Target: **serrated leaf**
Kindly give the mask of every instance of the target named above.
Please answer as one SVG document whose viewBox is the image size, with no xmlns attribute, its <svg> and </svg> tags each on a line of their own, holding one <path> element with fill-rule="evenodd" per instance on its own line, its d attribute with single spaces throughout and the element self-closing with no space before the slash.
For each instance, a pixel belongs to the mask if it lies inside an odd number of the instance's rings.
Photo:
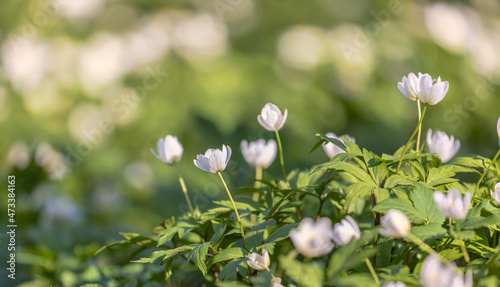
<svg viewBox="0 0 500 287">
<path fill-rule="evenodd" d="M 208 252 L 210 244 L 210 242 L 206 242 L 202 244 L 198 244 L 188 255 L 187 258 L 190 262 L 192 259 L 195 264 L 203 274 L 204 275 L 207 273 L 206 256 Z"/>
<path fill-rule="evenodd" d="M 225 231 L 226 227 L 226 222 L 218 223 L 220 222 L 212 221 L 212 226 L 214 233 L 210 240 L 214 245 L 217 244 L 222 237 Z"/>
<path fill-rule="evenodd" d="M 296 190 L 293 190 L 290 192 L 274 205 L 269 212 L 268 216 L 264 219 L 267 220 L 273 217 L 283 202 L 293 196 L 296 192 Z"/>
<path fill-rule="evenodd" d="M 224 249 L 220 251 L 212 257 L 209 260 L 207 265 L 210 266 L 216 263 L 224 261 L 232 260 L 244 257 L 246 258 L 247 257 L 249 252 L 242 248 L 238 247 L 232 247 L 230 248 Z"/>
<path fill-rule="evenodd" d="M 440 224 L 445 221 L 445 217 L 438 209 L 433 197 L 433 192 L 420 183 L 416 183 L 414 188 L 409 192 L 409 197 L 418 213 L 420 218 L 424 219 L 428 223 L 436 223 Z"/>
<path fill-rule="evenodd" d="M 248 274 L 248 267 L 246 263 L 247 259 L 248 258 L 240 258 L 242 259 L 237 259 L 225 265 L 221 271 L 219 275 L 219 279 L 221 280 L 228 281 L 236 281 L 237 279 L 237 275 L 238 271 L 240 273 L 242 277 L 246 277 Z"/>
<path fill-rule="evenodd" d="M 495 214 L 487 217 L 482 217 L 468 218 L 463 220 L 460 224 L 460 228 L 465 229 L 475 229 L 481 227 L 495 226 L 500 223 L 500 216 L 499 214 Z"/>
<path fill-rule="evenodd" d="M 377 204 L 373 209 L 373 211 L 383 213 L 387 213 L 389 210 L 394 209 L 400 210 L 402 212 L 407 216 L 410 221 L 418 224 L 424 222 L 426 218 L 422 218 L 417 210 L 411 205 L 407 202 L 401 199 L 395 198 L 389 198 Z"/>
<path fill-rule="evenodd" d="M 444 228 L 439 224 L 435 223 L 431 223 L 431 224 L 420 226 L 415 226 L 411 229 L 411 233 L 420 239 L 428 242 L 436 239 L 443 238 L 447 236 L 447 230 Z"/>
<path fill-rule="evenodd" d="M 301 286 L 312 287 L 322 286 L 323 278 L 323 269 L 317 262 L 303 263 L 295 259 L 297 253 L 295 250 L 286 255 L 279 255 L 278 260 L 280 265 L 284 270 L 285 272 L 290 278 Z"/>
<path fill-rule="evenodd" d="M 396 174 L 387 178 L 384 185 L 385 188 L 391 188 L 395 187 L 399 185 L 404 185 L 408 186 L 409 185 L 413 185 L 416 178 L 414 177 L 403 175 L 396 175 Z"/>
<path fill-rule="evenodd" d="M 386 164 L 384 160 L 378 157 L 377 157 L 371 152 L 365 149 L 363 149 L 363 156 L 367 165 L 369 171 L 371 175 L 377 186 L 381 186 L 382 183 L 386 176 L 387 172 L 387 168 Z"/>
<path fill-rule="evenodd" d="M 264 234 L 264 230 L 259 230 L 257 231 L 248 231 L 245 235 L 244 242 L 245 248 L 246 248 L 251 251 L 258 251 L 254 249 L 261 245 L 263 241 Z"/>
<path fill-rule="evenodd" d="M 374 181 L 366 171 L 361 168 L 357 165 L 347 162 L 336 161 L 334 162 L 329 162 L 322 165 L 324 167 L 330 169 L 334 169 L 340 171 L 345 172 L 368 184 L 370 184 L 374 187 L 376 187 L 376 185 Z"/>
<path fill-rule="evenodd" d="M 251 230 L 254 231 L 264 230 L 265 229 L 276 226 L 276 221 L 274 219 L 270 219 L 260 224 L 253 226 L 252 226 Z"/>
</svg>

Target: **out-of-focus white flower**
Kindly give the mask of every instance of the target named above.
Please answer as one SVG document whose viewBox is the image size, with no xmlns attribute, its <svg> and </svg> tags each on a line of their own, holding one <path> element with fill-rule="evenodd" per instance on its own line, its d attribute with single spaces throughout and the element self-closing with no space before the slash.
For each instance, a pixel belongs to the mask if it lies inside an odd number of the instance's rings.
<svg viewBox="0 0 500 287">
<path fill-rule="evenodd" d="M 497 133 L 499 137 L 500 140 L 500 116 L 497 122 Z"/>
<path fill-rule="evenodd" d="M 53 148 L 50 144 L 43 142 L 37 145 L 35 153 L 35 160 L 36 164 L 42 167 L 47 172 L 49 179 L 61 179 L 65 177 L 70 171 L 69 167 L 65 164 L 65 160 L 63 155 L 58 151 Z"/>
<path fill-rule="evenodd" d="M 261 139 L 248 143 L 245 139 L 241 143 L 241 149 L 243 156 L 247 163 L 253 167 L 260 167 L 265 169 L 271 165 L 275 158 L 277 151 L 277 146 L 276 141 L 270 140 L 266 143 L 265 139 Z"/>
<path fill-rule="evenodd" d="M 182 157 L 183 153 L 183 147 L 182 145 L 176 136 L 167 135 L 164 140 L 163 138 L 159 139 L 157 143 L 158 155 L 151 149 L 151 153 L 158 159 L 168 165 L 172 165 L 180 161 Z"/>
<path fill-rule="evenodd" d="M 276 277 L 272 279 L 271 280 L 271 286 L 269 287 L 284 287 L 281 283 L 281 279 L 280 277 Z"/>
<path fill-rule="evenodd" d="M 300 223 L 297 229 L 290 230 L 290 237 L 296 249 L 303 255 L 310 258 L 318 257 L 329 253 L 333 249 L 334 245 L 331 238 L 333 232 L 330 218 L 323 217 L 316 221 L 310 218 L 304 218 Z"/>
<path fill-rule="evenodd" d="M 305 26 L 297 26 L 290 29 L 281 35 L 278 44 L 278 56 L 281 61 L 288 66 L 293 68 L 307 70 L 311 69 L 320 64 L 325 57 L 326 51 L 324 35 L 324 31 L 317 27 Z"/>
<path fill-rule="evenodd" d="M 498 204 L 500 204 L 500 182 L 495 185 L 495 189 L 494 191 L 492 190 L 490 191 L 491 195 L 495 201 L 497 201 Z"/>
<path fill-rule="evenodd" d="M 102 6 L 103 6 L 104 2 L 103 0 L 68 0 L 70 1 L 64 0 L 62 4 L 58 3 L 61 0 L 54 0 L 54 5 L 59 8 L 60 13 L 65 17 L 69 19 L 82 19 L 91 17 L 101 10 Z"/>
<path fill-rule="evenodd" d="M 262 251 L 262 255 L 258 255 L 260 254 L 254 252 L 250 255 L 248 260 L 247 261 L 248 266 L 256 270 L 263 270 L 267 269 L 270 264 L 270 259 L 269 254 L 267 250 L 263 249 Z"/>
<path fill-rule="evenodd" d="M 225 25 L 211 15 L 207 14 L 201 14 L 189 17 L 185 17 L 176 23 L 173 33 L 174 37 L 174 44 L 178 54 L 191 61 L 209 61 L 224 55 L 228 51 L 227 29 Z"/>
<path fill-rule="evenodd" d="M 212 173 L 216 173 L 225 169 L 231 155 L 231 149 L 229 146 L 223 145 L 222 150 L 218 149 L 208 149 L 203 156 L 202 154 L 197 154 L 197 159 L 194 160 L 194 164 L 200 169 L 204 171 Z"/>
<path fill-rule="evenodd" d="M 275 132 L 282 128 L 286 120 L 287 116 L 287 110 L 286 108 L 283 115 L 279 108 L 275 105 L 271 103 L 267 103 L 263 108 L 260 115 L 258 115 L 258 121 L 261 126 L 267 130 Z"/>
<path fill-rule="evenodd" d="M 148 164 L 144 162 L 140 161 L 135 162 L 131 163 L 126 166 L 124 171 L 124 175 L 125 181 L 135 188 L 141 190 L 148 189 L 153 183 L 154 179 L 154 175 L 152 170 Z"/>
<path fill-rule="evenodd" d="M 462 194 L 458 190 L 454 189 L 450 189 L 447 194 L 440 192 L 434 192 L 433 196 L 435 201 L 438 208 L 446 217 L 456 219 L 461 219 L 465 218 L 471 204 L 472 196 L 470 192 L 467 192 L 462 198 Z"/>
<path fill-rule="evenodd" d="M 393 281 L 388 283 L 387 283 L 381 286 L 384 287 L 406 287 L 406 284 L 402 282 L 398 281 L 397 282 Z"/>
<path fill-rule="evenodd" d="M 344 245 L 350 242 L 351 240 L 360 238 L 360 230 L 355 220 L 351 216 L 347 215 L 344 220 L 343 218 L 340 223 L 335 224 L 333 229 L 332 238 L 335 243 L 339 245 Z"/>
<path fill-rule="evenodd" d="M 460 147 L 460 140 L 455 140 L 453 136 L 448 137 L 448 135 L 441 131 L 436 131 L 433 136 L 432 129 L 429 129 L 427 133 L 427 146 L 430 153 L 435 153 L 442 161 L 444 163 L 450 160 L 458 151 Z"/>
<path fill-rule="evenodd" d="M 345 153 L 345 151 L 341 149 L 341 148 L 330 142 L 327 142 L 323 144 L 323 148 L 326 154 L 331 158 L 340 153 Z M 336 139 L 344 143 L 345 145 L 345 143 L 342 138 L 344 136 L 350 140 L 350 141 L 355 142 L 354 138 L 348 135 L 337 136 L 336 134 L 330 132 L 326 134 L 327 137 Z"/>
<path fill-rule="evenodd" d="M 420 279 L 424 287 L 432 287 L 455 286 L 450 284 L 454 276 L 456 276 L 454 269 L 452 264 L 447 266 L 443 266 L 438 258 L 432 255 L 428 255 L 424 261 L 421 268 Z"/>
<path fill-rule="evenodd" d="M 435 3 L 424 6 L 424 18 L 427 29 L 436 43 L 449 51 L 457 53 L 462 53 L 466 51 L 472 38 L 473 31 L 471 25 L 469 17 L 460 9 L 455 5 L 444 3 Z"/>
<path fill-rule="evenodd" d="M 390 237 L 401 238 L 406 237 L 411 228 L 411 224 L 410 222 L 404 213 L 400 211 L 395 209 L 391 209 L 382 217 L 380 222 L 381 230 L 379 231 L 383 236 Z"/>
<path fill-rule="evenodd" d="M 31 152 L 29 147 L 26 142 L 20 140 L 13 143 L 10 147 L 7 153 L 6 158 L 6 163 L 8 167 L 15 166 L 20 170 L 24 170 L 28 166 L 30 162 L 30 154 Z"/>
<path fill-rule="evenodd" d="M 419 89 L 419 83 L 421 76 L 422 78 L 422 73 L 418 73 L 418 77 L 413 73 L 411 73 L 407 75 L 409 76 L 403 76 L 402 81 L 398 83 L 398 88 L 403 95 L 413 101 L 414 101 L 418 98 L 417 94 Z"/>
<path fill-rule="evenodd" d="M 435 84 L 432 78 L 429 74 L 424 74 L 419 77 L 419 83 L 417 92 L 417 96 L 421 102 L 432 105 L 439 103 L 445 96 L 448 91 L 449 87 L 448 81 L 441 81 L 441 78 L 439 76 Z"/>
<path fill-rule="evenodd" d="M 17 38 L 10 41 L 5 42 L 2 47 L 2 60 L 5 74 L 15 88 L 21 90 L 28 90 L 34 88 L 43 78 L 48 70 L 49 58 L 49 49 L 48 45 L 39 42 L 35 40 L 21 40 Z"/>
<path fill-rule="evenodd" d="M 125 41 L 117 35 L 106 34 L 100 33 L 92 39 L 88 45 L 84 47 L 80 59 L 80 68 L 79 66 L 80 79 L 85 86 L 87 88 L 91 90 L 96 88 L 93 86 L 104 86 L 119 79 L 127 72 L 130 67 L 131 61 L 126 48 Z"/>
<path fill-rule="evenodd" d="M 46 199 L 41 215 L 43 215 L 41 219 L 44 225 L 50 226 L 55 223 L 60 222 L 78 222 L 82 221 L 83 217 L 83 213 L 80 206 L 74 203 L 70 198 L 61 196 L 53 196 Z"/>
<path fill-rule="evenodd" d="M 462 275 L 464 274 L 459 273 L 453 269 L 454 273 L 455 273 L 451 281 L 448 286 L 449 287 L 473 287 L 473 275 L 471 271 L 470 270 L 466 272 L 465 276 Z"/>
</svg>

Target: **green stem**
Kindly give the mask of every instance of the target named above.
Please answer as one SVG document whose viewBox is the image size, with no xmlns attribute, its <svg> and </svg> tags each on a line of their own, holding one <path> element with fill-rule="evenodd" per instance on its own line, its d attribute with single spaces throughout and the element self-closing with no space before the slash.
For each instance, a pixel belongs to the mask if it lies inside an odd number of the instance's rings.
<svg viewBox="0 0 500 287">
<path fill-rule="evenodd" d="M 465 259 L 466 263 L 469 263 L 470 261 L 470 257 L 465 247 L 464 241 L 461 238 L 460 227 L 459 220 L 456 220 L 456 225 L 458 238 L 460 241 L 459 243 L 464 257 L 464 261 Z"/>
<path fill-rule="evenodd" d="M 278 131 L 275 131 L 275 133 L 277 140 L 280 156 L 280 161 L 283 174 L 286 185 L 288 189 L 291 189 L 291 187 L 287 178 L 287 176 L 284 163 L 283 153 L 282 146 L 280 138 Z M 301 220 L 302 218 L 302 214 L 299 206 L 296 206 L 296 210 L 298 218 Z"/>
<path fill-rule="evenodd" d="M 416 152 L 418 153 L 419 151 L 420 142 L 421 134 L 421 129 L 422 125 L 420 119 L 422 118 L 421 109 L 420 101 L 421 100 L 417 99 L 418 115 L 419 122 L 417 138 Z"/>
<path fill-rule="evenodd" d="M 217 172 L 226 190 L 233 207 L 234 210 L 238 221 L 241 233 L 243 239 L 245 238 L 244 233 L 244 232 L 239 214 L 237 209 L 230 192 L 219 170 L 218 172 Z"/>
<path fill-rule="evenodd" d="M 484 171 L 479 180 L 472 194 L 473 198 L 474 197 L 476 193 L 479 188 L 480 183 L 481 183 L 484 178 L 486 174 L 489 170 L 500 154 L 500 148 L 496 154 L 493 159 L 488 166 Z"/>
<path fill-rule="evenodd" d="M 370 260 L 367 259 L 369 258 L 365 258 L 365 262 L 367 266 L 377 285 L 381 284 L 380 283 L 378 276 L 377 276 L 375 271 L 370 261 Z"/>
<path fill-rule="evenodd" d="M 262 172 L 262 168 L 261 166 L 257 166 L 256 169 L 256 175 L 255 188 L 260 188 L 261 186 Z M 259 201 L 260 193 L 259 191 L 253 194 L 253 201 L 257 202 Z M 256 224 L 257 215 L 255 214 L 251 214 L 251 222 L 252 226 Z"/>
<path fill-rule="evenodd" d="M 412 135 L 406 144 L 402 152 L 398 165 L 396 170 L 396 174 L 399 172 L 404 155 L 410 143 L 413 139 L 418 131 L 423 119 L 427 108 L 427 104 L 425 104 L 423 110 L 422 115 L 419 121 L 417 126 L 414 131 Z"/>
<path fill-rule="evenodd" d="M 189 209 L 191 213 L 194 213 L 194 210 L 189 197 L 188 194 L 186 186 L 184 181 L 182 177 L 178 168 L 177 164 L 174 164 L 175 168 L 177 172 L 180 184 L 186 199 Z"/>
</svg>

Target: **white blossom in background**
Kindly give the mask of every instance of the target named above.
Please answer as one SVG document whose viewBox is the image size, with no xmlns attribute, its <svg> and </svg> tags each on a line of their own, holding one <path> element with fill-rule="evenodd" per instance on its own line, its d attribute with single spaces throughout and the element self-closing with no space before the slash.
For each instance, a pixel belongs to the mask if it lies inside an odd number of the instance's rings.
<svg viewBox="0 0 500 287">
<path fill-rule="evenodd" d="M 458 190 L 454 189 L 450 189 L 447 194 L 440 192 L 434 192 L 433 196 L 435 201 L 438 208 L 446 217 L 456 219 L 463 219 L 467 214 L 471 204 L 472 196 L 470 192 L 467 192 L 462 198 L 462 194 Z"/>
<path fill-rule="evenodd" d="M 276 141 L 272 140 L 267 141 L 267 142 L 263 139 L 259 139 L 256 141 L 250 142 L 250 143 L 245 140 L 241 141 L 241 150 L 244 158 L 247 163 L 253 167 L 260 167 L 264 169 L 268 168 L 272 164 L 275 159 L 277 151 L 277 145 Z"/>
<path fill-rule="evenodd" d="M 306 70 L 312 69 L 319 65 L 326 57 L 326 52 L 325 33 L 320 27 L 306 26 L 294 26 L 282 34 L 279 39 L 277 46 L 278 58 L 286 65 L 292 68 Z"/>
<path fill-rule="evenodd" d="M 497 133 L 500 140 L 500 116 L 497 122 Z"/>
<path fill-rule="evenodd" d="M 50 179 L 57 179 L 59 180 L 63 178 L 69 173 L 70 169 L 66 164 L 64 156 L 60 152 L 55 149 L 49 144 L 45 142 L 41 142 L 43 143 L 38 144 L 35 151 L 35 162 L 38 166 L 42 167 L 47 174 Z"/>
<path fill-rule="evenodd" d="M 1 56 L 5 75 L 15 88 L 22 91 L 29 90 L 35 87 L 44 77 L 47 72 L 49 63 L 49 45 L 40 42 L 35 39 L 23 40 L 16 39 L 11 41 L 5 41 L 2 47 Z"/>
<path fill-rule="evenodd" d="M 297 229 L 290 230 L 290 237 L 296 249 L 304 256 L 311 258 L 322 256 L 328 254 L 333 249 L 334 245 L 331 238 L 333 232 L 330 218 L 323 217 L 315 221 L 310 218 L 304 218 L 300 223 Z"/>
<path fill-rule="evenodd" d="M 381 286 L 384 287 L 406 287 L 406 284 L 402 282 L 398 281 L 397 282 L 393 281 L 388 283 L 387 283 Z"/>
<path fill-rule="evenodd" d="M 105 3 L 105 0 L 63 0 L 65 1 L 58 0 L 54 0 L 54 5 L 59 8 L 60 14 L 67 18 L 72 20 L 83 19 L 89 18 L 95 15 L 101 10 Z"/>
<path fill-rule="evenodd" d="M 500 182 L 495 185 L 495 189 L 490 191 L 492 197 L 499 205 L 500 203 Z"/>
<path fill-rule="evenodd" d="M 473 274 L 471 270 L 467 271 L 465 275 L 464 275 L 453 269 L 454 275 L 452 278 L 451 282 L 449 283 L 448 287 L 473 287 Z"/>
<path fill-rule="evenodd" d="M 51 196 L 45 200 L 43 209 L 41 213 L 41 220 L 43 225 L 50 226 L 57 223 L 66 222 L 70 223 L 73 222 L 81 222 L 83 219 L 83 215 L 82 208 L 78 205 L 70 198 L 63 196 Z"/>
<path fill-rule="evenodd" d="M 281 284 L 281 279 L 280 277 L 276 277 L 271 279 L 271 286 L 269 287 L 283 287 L 285 286 Z"/>
<path fill-rule="evenodd" d="M 345 153 L 345 151 L 341 149 L 341 148 L 330 142 L 327 142 L 323 144 L 323 148 L 326 154 L 331 158 L 340 153 Z M 340 141 L 345 144 L 345 143 L 342 138 L 344 136 L 350 140 L 350 141 L 355 143 L 355 139 L 352 137 L 348 135 L 337 136 L 336 134 L 330 132 L 326 134 L 327 137 L 336 139 Z"/>
<path fill-rule="evenodd" d="M 420 279 L 424 287 L 439 287 L 448 286 L 453 287 L 450 284 L 452 279 L 456 275 L 453 269 L 454 266 L 451 264 L 447 266 L 443 266 L 438 258 L 432 255 L 428 255 L 425 259 L 422 265 L 420 275 Z"/>
<path fill-rule="evenodd" d="M 334 242 L 338 245 L 344 245 L 350 243 L 354 239 L 360 239 L 360 230 L 355 220 L 351 216 L 347 215 L 344 219 L 342 219 L 340 223 L 336 223 L 333 228 L 332 238 Z"/>
<path fill-rule="evenodd" d="M 429 74 L 424 74 L 419 77 L 419 81 L 417 93 L 417 96 L 421 102 L 431 105 L 434 105 L 440 102 L 446 95 L 449 89 L 449 85 L 448 81 L 442 81 L 439 76 L 437 80 L 433 80 Z"/>
<path fill-rule="evenodd" d="M 250 255 L 247 261 L 248 266 L 254 269 L 255 270 L 267 270 L 270 264 L 270 259 L 269 254 L 267 250 L 263 249 L 262 251 L 262 255 L 258 255 L 260 254 L 254 252 L 250 254 Z"/>
<path fill-rule="evenodd" d="M 151 153 L 158 159 L 164 163 L 168 165 L 172 165 L 180 161 L 182 157 L 184 149 L 182 145 L 176 136 L 168 135 L 164 139 L 162 138 L 158 140 L 157 145 L 158 155 L 151 149 Z"/>
<path fill-rule="evenodd" d="M 404 213 L 400 211 L 395 209 L 390 209 L 381 219 L 380 224 L 381 228 L 379 232 L 384 236 L 389 237 L 401 238 L 406 237 L 411 228 L 411 224 L 410 222 Z"/>
<path fill-rule="evenodd" d="M 21 140 L 18 140 L 12 144 L 7 152 L 5 161 L 8 167 L 15 167 L 20 170 L 24 170 L 28 166 L 30 162 L 31 150 L 27 143 Z"/>
<path fill-rule="evenodd" d="M 264 128 L 270 131 L 275 132 L 282 128 L 287 118 L 287 110 L 286 108 L 283 114 L 282 114 L 280 109 L 275 105 L 271 103 L 267 103 L 263 108 L 257 118 L 260 125 Z"/>
<path fill-rule="evenodd" d="M 197 155 L 197 159 L 194 160 L 194 164 L 200 169 L 204 171 L 212 173 L 216 173 L 225 169 L 228 162 L 231 156 L 231 149 L 229 146 L 223 145 L 222 150 L 218 149 L 208 149 L 204 155 L 200 154 Z"/>
<path fill-rule="evenodd" d="M 444 163 L 450 160 L 458 151 L 460 147 L 460 140 L 455 140 L 453 136 L 448 137 L 448 135 L 441 131 L 437 131 L 433 134 L 430 128 L 427 133 L 427 145 L 429 153 L 435 153 L 442 161 Z"/>
<path fill-rule="evenodd" d="M 92 37 L 92 38 L 86 46 L 83 47 L 79 63 L 79 74 L 80 80 L 88 90 L 92 91 L 99 87 L 110 84 L 122 78 L 128 71 L 131 65 L 130 55 L 128 55 L 125 41 L 120 37 L 116 35 L 103 33 L 102 32 Z"/>
<path fill-rule="evenodd" d="M 154 180 L 154 174 L 150 166 L 145 162 L 140 161 L 136 161 L 129 164 L 125 167 L 123 175 L 125 181 L 133 187 L 139 190 L 144 190 L 149 188 L 153 186 Z"/>
<path fill-rule="evenodd" d="M 225 25 L 211 15 L 209 14 L 197 14 L 199 15 L 184 17 L 176 22 L 173 31 L 173 42 L 177 53 L 186 59 L 192 61 L 207 61 L 216 59 L 226 54 L 228 49 L 227 29 Z"/>
</svg>

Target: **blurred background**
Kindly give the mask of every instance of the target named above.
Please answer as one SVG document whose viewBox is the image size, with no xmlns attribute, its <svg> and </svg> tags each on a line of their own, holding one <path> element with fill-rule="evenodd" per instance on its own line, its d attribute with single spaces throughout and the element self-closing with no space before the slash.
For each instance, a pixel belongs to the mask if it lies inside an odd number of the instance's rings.
<svg viewBox="0 0 500 287">
<path fill-rule="evenodd" d="M 239 148 L 241 140 L 275 137 L 258 124 L 257 116 L 268 101 L 289 112 L 285 127 L 281 131 L 287 169 L 310 166 L 329 160 L 321 149 L 308 153 L 318 139 L 314 134 L 330 132 L 352 135 L 358 144 L 378 154 L 392 153 L 407 141 L 417 122 L 417 106 L 398 91 L 397 84 L 405 74 L 423 72 L 450 82 L 450 88 L 445 100 L 427 110 L 423 135 L 429 128 L 442 130 L 462 141 L 459 155 L 474 153 L 488 157 L 498 149 L 496 122 L 500 115 L 498 89 L 500 81 L 500 3 L 495 0 L 433 2 L 396 0 L 384 1 L 355 0 L 273 1 L 249 0 L 143 0 L 57 0 L 23 1 L 7 0 L 0 9 L 0 127 L 1 173 L 6 190 L 7 175 L 16 175 L 17 283 L 23 286 L 77 286 L 89 282 L 98 282 L 106 286 L 122 286 L 133 278 L 145 283 L 159 272 L 154 267 L 127 263 L 129 258 L 106 254 L 93 257 L 93 253 L 106 242 L 119 239 L 118 231 L 139 232 L 146 235 L 165 218 L 182 213 L 186 208 L 175 170 L 155 159 L 148 150 L 156 148 L 156 140 L 169 134 L 177 136 L 184 146 L 184 156 L 179 166 L 195 204 L 206 211 L 213 201 L 226 195 L 215 177 L 196 168 L 192 160 L 206 149 L 228 144 L 234 151 L 225 176 L 236 193 L 237 187 L 252 184 L 253 170 L 244 162 Z M 265 173 L 266 178 L 281 177 L 280 168 L 277 160 Z M 1 253 L 6 255 L 6 220 L 1 225 Z M 6 268 L 1 268 L 0 286 L 15 286 L 6 277 Z"/>
</svg>

